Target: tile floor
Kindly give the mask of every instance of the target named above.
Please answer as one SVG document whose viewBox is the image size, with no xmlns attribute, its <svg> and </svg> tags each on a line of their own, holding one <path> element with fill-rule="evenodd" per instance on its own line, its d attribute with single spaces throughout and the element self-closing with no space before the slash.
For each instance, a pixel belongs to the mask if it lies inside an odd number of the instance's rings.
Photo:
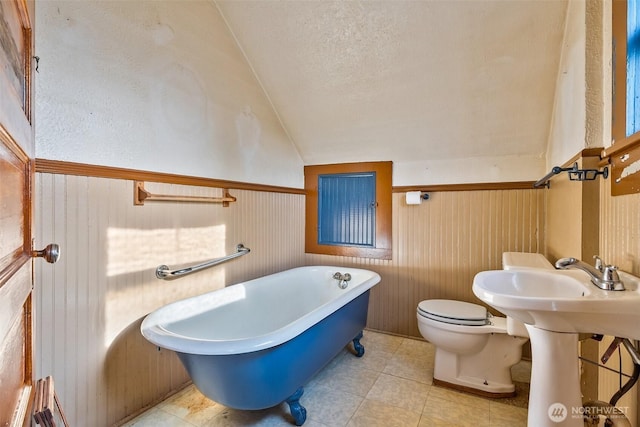
<svg viewBox="0 0 640 427">
<path fill-rule="evenodd" d="M 363 358 L 358 358 L 345 349 L 307 384 L 300 402 L 307 410 L 306 427 L 377 427 L 435 427 L 439 426 L 508 427 L 526 426 L 527 408 L 507 404 L 498 399 L 486 399 L 432 385 L 434 346 L 424 341 L 394 336 L 366 330 L 362 342 L 366 350 Z M 287 404 L 261 411 L 239 411 L 212 402 L 197 391 L 193 385 L 188 387 L 125 424 L 126 427 L 261 426 L 294 426 Z M 530 363 L 524 361 L 513 367 L 514 381 L 529 382 Z"/>
</svg>

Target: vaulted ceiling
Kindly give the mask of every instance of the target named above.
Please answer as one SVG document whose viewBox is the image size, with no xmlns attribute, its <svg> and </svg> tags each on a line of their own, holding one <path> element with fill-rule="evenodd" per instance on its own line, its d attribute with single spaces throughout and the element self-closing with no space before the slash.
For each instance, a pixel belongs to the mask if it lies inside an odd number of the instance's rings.
<svg viewBox="0 0 640 427">
<path fill-rule="evenodd" d="M 554 107 L 554 94 L 561 52 L 567 3 L 563 0 L 533 1 L 450 0 L 392 1 L 251 1 L 217 0 L 216 4 L 245 54 L 305 164 L 374 160 L 408 162 L 424 159 L 448 160 L 502 156 L 544 156 Z"/>
</svg>

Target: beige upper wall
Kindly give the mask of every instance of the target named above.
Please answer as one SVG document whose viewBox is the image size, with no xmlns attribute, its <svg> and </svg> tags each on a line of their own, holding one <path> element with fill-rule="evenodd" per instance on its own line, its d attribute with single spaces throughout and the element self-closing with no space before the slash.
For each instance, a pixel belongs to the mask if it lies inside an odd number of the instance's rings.
<svg viewBox="0 0 640 427">
<path fill-rule="evenodd" d="M 39 71 L 36 75 L 36 156 L 42 158 L 293 187 L 303 187 L 302 162 L 254 74 L 214 5 L 205 1 L 129 1 L 125 2 L 71 1 L 46 1 L 37 3 L 36 53 L 40 58 Z"/>
<path fill-rule="evenodd" d="M 611 58 L 611 0 L 570 0 L 568 6 L 563 48 L 558 75 L 554 105 L 554 110 L 547 151 L 547 169 L 563 164 L 585 148 L 609 146 L 611 141 L 611 62 L 605 58 Z"/>
<path fill-rule="evenodd" d="M 545 152 L 549 131 L 567 2 L 563 0 L 543 1 L 495 1 L 491 0 L 350 2 L 326 0 L 266 2 L 254 1 L 215 0 L 261 80 L 299 149 L 305 164 L 391 159 L 394 163 L 394 185 L 535 180 L 545 173 Z"/>
<path fill-rule="evenodd" d="M 585 31 L 585 1 L 570 1 L 568 7 L 560 66 L 557 76 L 555 103 L 547 153 L 547 168 L 550 169 L 554 166 L 561 165 L 585 147 Z"/>
<path fill-rule="evenodd" d="M 506 2 L 502 1 L 414 2 L 277 2 L 147 1 L 115 2 L 50 0 L 37 3 L 37 54 L 41 59 L 37 80 L 37 157 L 302 188 L 302 163 L 394 160 L 394 185 L 535 180 L 545 173 L 545 151 L 567 0 Z M 237 26 L 237 14 L 258 13 L 242 17 L 245 32 Z M 257 44 L 251 49 L 246 42 L 249 29 Z M 269 83 L 275 74 L 279 85 Z"/>
</svg>

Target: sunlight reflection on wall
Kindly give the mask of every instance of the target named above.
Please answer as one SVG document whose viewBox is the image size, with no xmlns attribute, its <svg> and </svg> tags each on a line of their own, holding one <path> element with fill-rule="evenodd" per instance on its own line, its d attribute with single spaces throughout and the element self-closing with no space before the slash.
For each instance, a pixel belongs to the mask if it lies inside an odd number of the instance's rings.
<svg viewBox="0 0 640 427">
<path fill-rule="evenodd" d="M 225 255 L 225 232 L 226 226 L 222 225 L 182 229 L 157 229 L 153 230 L 127 229 L 108 227 L 107 232 L 107 245 L 108 249 L 107 270 L 108 277 L 148 270 L 152 267 L 154 271 L 158 264 L 179 264 L 197 262 Z"/>
<path fill-rule="evenodd" d="M 166 264 L 173 269 L 186 265 L 190 265 L 227 255 L 232 250 L 226 248 L 226 226 L 223 224 L 203 227 L 147 230 L 141 229 L 108 227 L 107 232 L 107 279 L 109 283 L 106 302 L 105 346 L 109 347 L 118 336 L 131 325 L 152 311 L 171 302 L 225 287 L 225 264 L 171 281 L 158 280 L 155 276 L 155 270 L 158 265 Z M 163 291 L 158 293 L 158 287 Z"/>
</svg>

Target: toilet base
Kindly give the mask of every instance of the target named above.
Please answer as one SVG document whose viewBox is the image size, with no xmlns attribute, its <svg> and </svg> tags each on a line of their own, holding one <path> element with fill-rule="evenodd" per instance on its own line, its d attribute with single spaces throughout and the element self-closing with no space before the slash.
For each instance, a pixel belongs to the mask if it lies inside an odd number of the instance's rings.
<svg viewBox="0 0 640 427">
<path fill-rule="evenodd" d="M 509 336 L 510 335 L 493 333 L 487 336 L 488 339 L 483 349 L 476 353 L 470 354 L 460 354 L 449 352 L 440 347 L 436 347 L 433 378 L 435 383 L 439 382 L 453 385 L 460 389 L 482 395 L 498 397 L 514 396 L 515 388 L 511 375 L 511 367 L 521 360 L 522 346 L 527 340 L 526 338 Z"/>
<path fill-rule="evenodd" d="M 482 397 L 495 398 L 508 398 L 516 396 L 515 386 L 513 391 L 509 392 L 509 391 L 500 392 L 502 391 L 490 391 L 486 390 L 478 389 L 476 385 L 472 386 L 460 384 L 453 383 L 433 378 L 433 385 L 474 394 Z"/>
</svg>

